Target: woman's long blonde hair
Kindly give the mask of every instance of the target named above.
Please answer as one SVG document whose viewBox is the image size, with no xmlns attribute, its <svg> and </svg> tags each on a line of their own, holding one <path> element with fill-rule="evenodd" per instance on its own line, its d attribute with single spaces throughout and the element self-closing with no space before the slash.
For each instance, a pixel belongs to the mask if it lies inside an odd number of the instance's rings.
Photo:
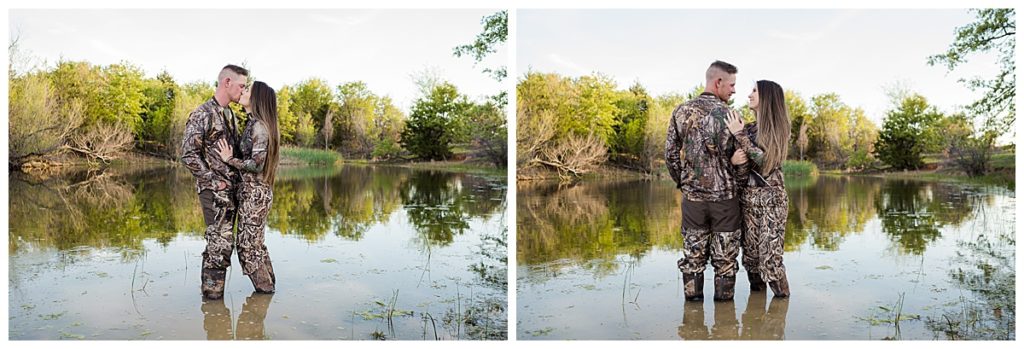
<svg viewBox="0 0 1024 349">
<path fill-rule="evenodd" d="M 756 84 L 758 91 L 759 102 L 755 110 L 757 125 L 757 132 L 756 143 L 765 151 L 765 158 L 761 170 L 762 175 L 766 177 L 776 168 L 781 166 L 786 157 L 791 131 L 791 126 L 785 103 L 784 91 L 777 83 L 766 80 L 758 80 Z"/>
</svg>

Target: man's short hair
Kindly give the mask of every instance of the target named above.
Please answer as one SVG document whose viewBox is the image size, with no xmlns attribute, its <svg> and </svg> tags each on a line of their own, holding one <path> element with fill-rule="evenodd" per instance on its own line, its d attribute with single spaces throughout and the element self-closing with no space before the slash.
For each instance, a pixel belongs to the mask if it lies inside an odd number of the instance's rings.
<svg viewBox="0 0 1024 349">
<path fill-rule="evenodd" d="M 245 68 L 233 64 L 229 64 L 224 66 L 221 71 L 218 77 L 218 83 L 224 79 L 229 72 L 248 77 L 250 72 Z"/>
<path fill-rule="evenodd" d="M 716 71 L 720 71 L 729 74 L 736 74 L 738 71 L 737 67 L 729 63 L 718 60 L 715 60 L 709 67 L 706 72 L 706 79 L 709 80 L 713 78 Z"/>
</svg>

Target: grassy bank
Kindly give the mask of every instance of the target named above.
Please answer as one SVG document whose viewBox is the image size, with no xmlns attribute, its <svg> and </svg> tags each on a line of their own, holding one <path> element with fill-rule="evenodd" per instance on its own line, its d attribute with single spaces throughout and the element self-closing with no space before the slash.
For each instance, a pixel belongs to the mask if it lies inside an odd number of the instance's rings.
<svg viewBox="0 0 1024 349">
<path fill-rule="evenodd" d="M 983 176 L 973 177 L 968 176 L 953 165 L 935 157 L 925 157 L 924 161 L 926 165 L 932 165 L 933 169 L 908 171 L 888 171 L 884 169 L 880 172 L 840 173 L 844 174 L 859 175 L 899 179 L 907 179 L 948 182 L 955 182 L 984 185 L 999 185 L 1014 189 L 1015 185 L 1015 152 L 1004 152 L 992 155 L 989 163 L 991 171 Z"/>
<path fill-rule="evenodd" d="M 787 160 L 783 162 L 782 169 L 785 178 L 808 177 L 813 177 L 818 175 L 819 171 L 816 165 L 812 162 L 808 161 Z"/>
<path fill-rule="evenodd" d="M 280 152 L 282 165 L 291 165 L 324 166 L 332 166 L 339 163 L 343 160 L 342 156 L 338 153 L 334 151 L 308 148 L 290 147 L 282 147 Z"/>
</svg>

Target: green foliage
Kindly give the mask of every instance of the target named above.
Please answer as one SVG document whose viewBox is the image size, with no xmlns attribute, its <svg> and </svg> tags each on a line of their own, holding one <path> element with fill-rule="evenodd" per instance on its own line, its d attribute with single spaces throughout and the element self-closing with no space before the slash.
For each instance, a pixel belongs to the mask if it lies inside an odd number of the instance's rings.
<svg viewBox="0 0 1024 349">
<path fill-rule="evenodd" d="M 784 92 L 785 105 L 791 124 L 791 140 L 789 157 L 801 160 L 803 160 L 809 144 L 807 132 L 812 120 L 813 116 L 810 111 L 805 100 L 798 93 L 788 90 Z"/>
<path fill-rule="evenodd" d="M 996 8 L 994 9 L 973 9 L 977 16 L 977 21 L 957 29 L 956 38 L 946 52 L 928 58 L 929 65 L 944 65 L 950 71 L 962 63 L 967 62 L 967 57 L 975 53 L 982 53 L 997 50 L 999 58 L 999 72 L 996 77 L 987 80 L 978 78 L 965 81 L 972 90 L 984 90 L 986 95 L 969 106 L 971 113 L 981 118 L 985 126 L 983 131 L 1003 134 L 1013 129 L 1015 117 L 1015 10 L 1011 8 Z"/>
<path fill-rule="evenodd" d="M 874 149 L 880 160 L 897 170 L 918 169 L 923 165 L 921 154 L 938 142 L 933 139 L 937 131 L 932 130 L 943 117 L 934 106 L 929 106 L 925 98 L 915 94 L 903 97 L 896 108 L 888 112 Z"/>
<path fill-rule="evenodd" d="M 338 131 L 332 141 L 332 145 L 349 155 L 357 157 L 377 156 L 373 155 L 381 143 L 388 143 L 376 154 L 389 158 L 396 156 L 401 150 L 395 146 L 399 141 L 401 129 L 404 125 L 405 115 L 395 106 L 390 98 L 385 96 L 379 96 L 370 91 L 364 82 L 357 81 L 343 84 L 338 87 L 338 113 L 334 118 L 334 122 Z"/>
<path fill-rule="evenodd" d="M 304 147 L 308 147 L 312 146 L 316 138 L 316 131 L 312 119 L 308 113 L 302 113 L 298 115 L 295 134 L 295 143 L 300 146 Z"/>
<path fill-rule="evenodd" d="M 146 79 L 143 84 L 144 86 L 142 92 L 144 96 L 143 110 L 140 116 L 142 123 L 141 130 L 137 135 L 138 147 L 144 149 L 161 153 L 167 153 L 169 149 L 164 147 L 170 138 L 172 126 L 172 118 L 175 105 L 175 99 L 179 93 L 179 89 L 172 76 L 164 70 L 154 79 Z"/>
<path fill-rule="evenodd" d="M 859 108 L 852 108 L 841 101 L 840 97 L 835 93 L 815 95 L 811 99 L 810 114 L 804 114 L 802 122 L 807 122 L 806 133 L 807 155 L 814 159 L 820 165 L 830 168 L 836 168 L 845 167 L 854 153 L 858 153 L 862 155 L 856 162 L 862 163 L 867 160 L 862 157 L 866 153 L 869 159 L 872 152 L 877 134 L 877 128 L 866 116 L 863 110 Z M 801 140 L 801 134 L 799 128 L 796 136 L 798 148 Z M 794 104 L 799 103 L 794 100 Z"/>
<path fill-rule="evenodd" d="M 291 107 L 291 88 L 286 85 L 277 90 L 278 124 L 278 128 L 281 144 L 296 144 L 296 134 L 298 123 L 298 117 Z"/>
<path fill-rule="evenodd" d="M 425 160 L 445 160 L 452 157 L 451 145 L 459 139 L 462 118 L 466 116 L 472 106 L 465 96 L 460 94 L 455 86 L 446 82 L 435 86 L 428 95 L 423 96 L 415 101 L 412 110 L 409 120 L 401 135 L 401 145 L 418 157 Z"/>
<path fill-rule="evenodd" d="M 484 26 L 483 30 L 476 38 L 473 43 L 459 46 L 453 49 L 453 53 L 457 58 L 466 55 L 472 56 L 476 65 L 488 55 L 497 52 L 497 46 L 504 44 L 507 38 L 507 11 L 503 10 L 483 18 L 481 22 Z M 494 68 L 485 68 L 483 72 L 488 74 L 497 81 L 503 81 L 507 76 L 507 69 L 505 65 Z M 499 109 L 504 109 L 507 105 L 507 91 L 503 91 L 493 98 Z"/>
<path fill-rule="evenodd" d="M 491 103 L 474 104 L 470 109 L 466 126 L 469 135 L 475 147 L 479 149 L 478 155 L 488 160 L 497 167 L 506 167 L 508 155 L 508 140 L 507 123 L 505 115 L 496 102 Z"/>
<path fill-rule="evenodd" d="M 334 105 L 334 96 L 330 87 L 324 80 L 317 78 L 312 78 L 301 82 L 293 86 L 291 93 L 291 111 L 297 115 L 307 114 L 311 120 L 315 130 L 322 130 L 324 127 L 324 122 L 329 111 Z M 317 140 L 324 141 L 322 138 Z"/>
<path fill-rule="evenodd" d="M 136 135 L 141 133 L 143 125 L 141 117 L 145 97 L 142 92 L 144 75 L 141 69 L 128 63 L 109 65 L 102 70 L 101 91 L 99 95 L 99 109 L 96 116 L 101 120 L 110 123 L 125 125 Z"/>
<path fill-rule="evenodd" d="M 49 80 L 42 72 L 12 79 L 9 85 L 9 163 L 16 166 L 21 159 L 33 155 L 45 155 L 59 151 L 72 133 L 83 121 L 84 108 L 80 100 L 65 100 L 62 104 Z"/>
</svg>

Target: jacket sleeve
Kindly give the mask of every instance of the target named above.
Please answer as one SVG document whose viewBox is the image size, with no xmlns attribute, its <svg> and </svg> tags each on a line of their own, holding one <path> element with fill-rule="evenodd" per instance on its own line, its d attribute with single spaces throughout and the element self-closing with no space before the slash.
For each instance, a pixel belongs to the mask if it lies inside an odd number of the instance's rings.
<svg viewBox="0 0 1024 349">
<path fill-rule="evenodd" d="M 186 123 L 184 135 L 181 147 L 181 161 L 197 180 L 201 188 L 213 188 L 213 183 L 214 173 L 206 162 L 203 156 L 203 151 L 204 145 L 203 140 L 208 122 L 209 114 L 201 111 L 194 111 L 190 115 Z"/>
<path fill-rule="evenodd" d="M 759 169 L 764 163 L 764 151 L 755 144 L 753 142 L 748 135 L 746 126 L 734 135 L 740 148 L 743 149 L 749 159 L 748 163 L 753 162 Z"/>
<path fill-rule="evenodd" d="M 677 124 L 678 117 L 683 108 L 681 104 L 673 112 L 671 116 L 667 133 L 665 147 L 665 159 L 668 170 L 671 177 L 676 184 L 677 189 L 682 187 L 682 179 L 686 177 L 683 171 L 685 170 L 682 164 L 681 152 L 685 150 L 685 140 L 681 139 L 679 129 Z"/>
<path fill-rule="evenodd" d="M 267 149 L 269 142 L 269 135 L 265 126 L 260 122 L 256 122 L 252 133 L 253 141 L 252 155 L 249 158 L 243 159 L 232 158 L 227 161 L 229 165 L 239 170 L 254 173 L 259 173 L 263 171 L 265 165 L 267 153 Z"/>
</svg>

